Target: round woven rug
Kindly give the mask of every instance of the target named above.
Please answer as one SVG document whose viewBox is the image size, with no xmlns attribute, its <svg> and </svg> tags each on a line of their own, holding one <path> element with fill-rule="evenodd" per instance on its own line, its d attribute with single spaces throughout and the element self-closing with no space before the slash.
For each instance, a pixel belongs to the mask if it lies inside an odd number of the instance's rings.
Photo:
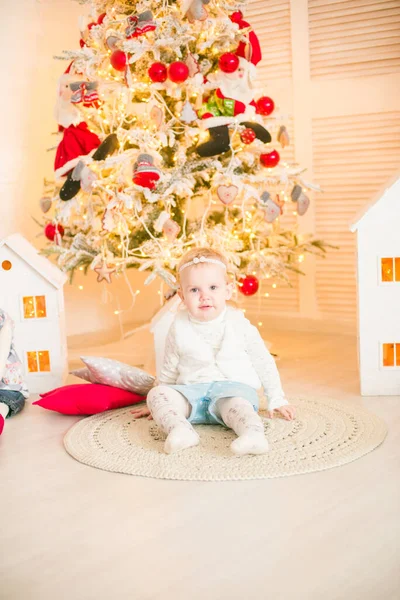
<svg viewBox="0 0 400 600">
<path fill-rule="evenodd" d="M 270 445 L 270 450 L 267 455 L 238 457 L 231 453 L 229 446 L 235 436 L 233 432 L 218 425 L 196 425 L 201 440 L 200 445 L 172 455 L 166 455 L 163 451 L 165 436 L 154 422 L 143 419 L 136 420 L 132 418 L 131 407 L 106 412 L 86 418 L 77 423 L 69 430 L 64 439 L 65 448 L 70 455 L 82 463 L 108 471 L 165 479 L 215 481 L 260 479 L 308 473 L 336 467 L 358 459 L 381 444 L 386 434 L 386 426 L 378 417 L 365 410 L 346 403 L 332 400 L 303 399 L 292 402 L 298 406 L 296 420 L 290 422 L 279 418 L 271 420 L 264 418 L 265 431 Z"/>
</svg>

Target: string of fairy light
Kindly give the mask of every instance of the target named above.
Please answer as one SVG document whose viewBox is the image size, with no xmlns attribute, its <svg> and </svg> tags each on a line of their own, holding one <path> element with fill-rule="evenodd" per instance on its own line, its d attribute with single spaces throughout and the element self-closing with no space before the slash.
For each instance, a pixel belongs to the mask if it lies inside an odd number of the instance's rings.
<svg viewBox="0 0 400 600">
<path fill-rule="evenodd" d="M 210 135 L 197 122 L 182 122 L 183 106 L 188 105 L 197 111 L 203 101 L 203 72 L 199 80 L 194 72 L 182 86 L 169 80 L 163 83 L 148 81 L 148 68 L 155 59 L 171 64 L 182 52 L 178 38 L 169 49 L 163 46 L 162 32 L 182 28 L 182 36 L 195 34 L 195 42 L 185 42 L 183 50 L 187 56 L 196 56 L 197 65 L 209 62 L 209 72 L 215 72 L 221 55 L 236 48 L 241 35 L 228 18 L 222 23 L 221 10 L 233 10 L 244 7 L 244 2 L 211 3 L 207 7 L 211 18 L 189 25 L 171 2 L 145 2 L 146 8 L 153 8 L 156 29 L 132 42 L 124 39 L 128 6 L 133 12 L 133 6 L 122 3 L 111 6 L 105 1 L 92 3 L 92 15 L 98 14 L 100 7 L 108 9 L 104 20 L 92 22 L 85 30 L 82 51 L 64 53 L 82 72 L 83 79 L 100 81 L 99 106 L 79 107 L 90 131 L 103 137 L 116 132 L 120 150 L 100 162 L 87 162 L 95 180 L 91 188 L 65 204 L 57 199 L 58 187 L 53 188 L 53 198 L 56 212 L 52 219 L 57 235 L 59 224 L 67 230 L 62 241 L 57 236 L 53 250 L 62 269 L 85 272 L 101 263 L 115 265 L 114 277 L 126 277 L 126 269 L 133 265 L 140 270 L 144 268 L 151 273 L 146 282 L 151 283 L 153 272 L 161 278 L 160 297 L 164 286 L 174 287 L 173 274 L 183 252 L 195 245 L 210 245 L 227 253 L 237 290 L 244 291 L 239 277 L 252 275 L 271 287 L 262 296 L 268 299 L 277 287 L 279 278 L 290 281 L 284 265 L 303 264 L 306 253 L 321 250 L 321 243 L 315 245 L 310 236 L 289 237 L 289 232 L 281 229 L 279 216 L 273 225 L 265 221 L 255 193 L 247 190 L 266 186 L 286 208 L 291 204 L 290 190 L 294 184 L 300 185 L 304 194 L 310 189 L 302 178 L 302 169 L 281 159 L 278 169 L 258 166 L 258 154 L 264 150 L 257 139 L 251 147 L 242 141 L 242 127 L 237 123 L 231 130 L 230 153 L 225 157 L 217 156 L 203 161 L 205 165 L 201 172 L 195 170 L 201 159 L 194 160 L 188 153 Z M 163 172 L 160 184 L 156 189 L 141 190 L 131 179 L 132 167 L 140 152 L 150 153 Z M 179 219 L 180 234 L 170 242 L 154 229 L 156 219 L 164 209 L 172 219 Z M 125 53 L 127 64 L 126 70 L 119 70 L 112 65 L 115 49 L 104 43 L 112 34 L 117 38 L 119 51 Z M 237 195 L 232 204 L 225 205 L 215 197 L 219 187 L 237 187 Z M 269 128 L 273 133 L 282 122 L 278 114 L 268 118 Z M 203 203 L 202 217 L 193 218 L 193 205 Z M 132 303 L 141 291 L 130 288 Z M 159 123 L 152 113 L 156 108 L 161 115 Z M 272 252 L 265 240 L 276 243 Z M 235 259 L 239 253 L 242 258 L 242 267 Z M 78 281 L 78 290 L 84 292 L 85 286 Z M 75 261 L 82 255 L 83 265 Z M 169 152 L 170 167 L 164 152 Z M 114 314 L 119 315 L 125 310 L 117 309 Z M 296 218 L 298 211 L 289 209 Z M 184 171 L 192 163 L 192 170 Z M 134 55 L 143 49 L 143 55 Z"/>
</svg>

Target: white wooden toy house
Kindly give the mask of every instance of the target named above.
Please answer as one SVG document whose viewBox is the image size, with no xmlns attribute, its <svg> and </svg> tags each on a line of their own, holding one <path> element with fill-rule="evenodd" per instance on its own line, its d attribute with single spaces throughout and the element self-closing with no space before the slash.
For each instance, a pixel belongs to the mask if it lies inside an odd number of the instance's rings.
<svg viewBox="0 0 400 600">
<path fill-rule="evenodd" d="M 367 207 L 350 228 L 352 232 L 357 231 L 358 293 L 358 336 L 361 395 L 400 395 L 400 175 L 393 179 Z"/>
<path fill-rule="evenodd" d="M 67 374 L 67 353 L 63 289 L 67 276 L 48 260 L 38 254 L 37 250 L 20 234 L 14 234 L 0 241 L 0 306 L 13 318 L 15 325 L 15 346 L 24 368 L 24 373 L 30 393 L 41 393 L 62 385 Z"/>
</svg>

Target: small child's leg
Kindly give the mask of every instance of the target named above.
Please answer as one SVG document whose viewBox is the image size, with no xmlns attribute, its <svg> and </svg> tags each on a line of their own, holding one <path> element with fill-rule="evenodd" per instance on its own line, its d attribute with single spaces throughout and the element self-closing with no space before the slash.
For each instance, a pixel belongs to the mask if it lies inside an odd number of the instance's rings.
<svg viewBox="0 0 400 600">
<path fill-rule="evenodd" d="M 192 426 L 187 419 L 191 411 L 191 406 L 185 397 L 177 391 L 167 386 L 161 385 L 151 389 L 147 397 L 147 403 L 154 420 L 161 429 L 167 434 L 167 438 L 164 447 L 165 452 L 169 454 L 181 450 L 197 445 L 199 442 L 199 437 Z"/>
<path fill-rule="evenodd" d="M 256 454 L 265 454 L 268 450 L 268 443 L 265 437 L 263 423 L 260 417 L 250 402 L 244 398 L 238 397 L 222 398 L 217 403 L 217 407 L 225 424 L 237 434 L 238 438 L 232 442 L 231 447 L 232 452 L 237 455 Z"/>
</svg>

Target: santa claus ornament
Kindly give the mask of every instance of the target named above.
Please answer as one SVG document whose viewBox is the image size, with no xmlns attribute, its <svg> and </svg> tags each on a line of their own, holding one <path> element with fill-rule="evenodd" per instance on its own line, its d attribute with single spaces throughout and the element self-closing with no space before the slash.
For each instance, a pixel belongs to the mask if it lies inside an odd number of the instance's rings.
<svg viewBox="0 0 400 600">
<path fill-rule="evenodd" d="M 59 129 L 64 134 L 58 146 L 54 165 L 56 178 L 60 178 L 66 175 L 67 179 L 61 188 L 59 195 L 61 200 L 69 200 L 77 194 L 81 187 L 80 177 L 73 175 L 73 171 L 80 161 L 90 158 L 94 160 L 103 160 L 118 148 L 118 140 L 116 134 L 111 134 L 102 142 L 96 134 L 90 131 L 78 107 L 81 103 L 85 106 L 95 106 L 98 100 L 97 83 L 86 81 L 78 74 L 72 74 L 71 65 L 60 79 L 58 97 L 55 113 Z"/>
<path fill-rule="evenodd" d="M 210 157 L 227 152 L 230 148 L 230 139 L 228 125 L 239 122 L 244 128 L 253 130 L 255 137 L 264 143 L 271 142 L 271 134 L 259 123 L 247 120 L 249 116 L 255 115 L 255 105 L 250 78 L 250 71 L 254 66 L 243 58 L 239 57 L 237 70 L 231 73 L 220 71 L 215 78 L 219 86 L 211 95 L 207 101 L 198 112 L 203 121 L 202 126 L 209 131 L 209 140 L 198 145 L 196 150 L 200 157 Z"/>
<path fill-rule="evenodd" d="M 245 58 L 256 66 L 262 58 L 261 47 L 257 36 L 248 22 L 243 19 L 243 15 L 241 11 L 235 11 L 230 17 L 231 21 L 238 25 L 239 30 L 245 29 L 249 32 L 246 35 L 247 41 L 241 41 L 236 52 L 238 56 Z"/>
</svg>

